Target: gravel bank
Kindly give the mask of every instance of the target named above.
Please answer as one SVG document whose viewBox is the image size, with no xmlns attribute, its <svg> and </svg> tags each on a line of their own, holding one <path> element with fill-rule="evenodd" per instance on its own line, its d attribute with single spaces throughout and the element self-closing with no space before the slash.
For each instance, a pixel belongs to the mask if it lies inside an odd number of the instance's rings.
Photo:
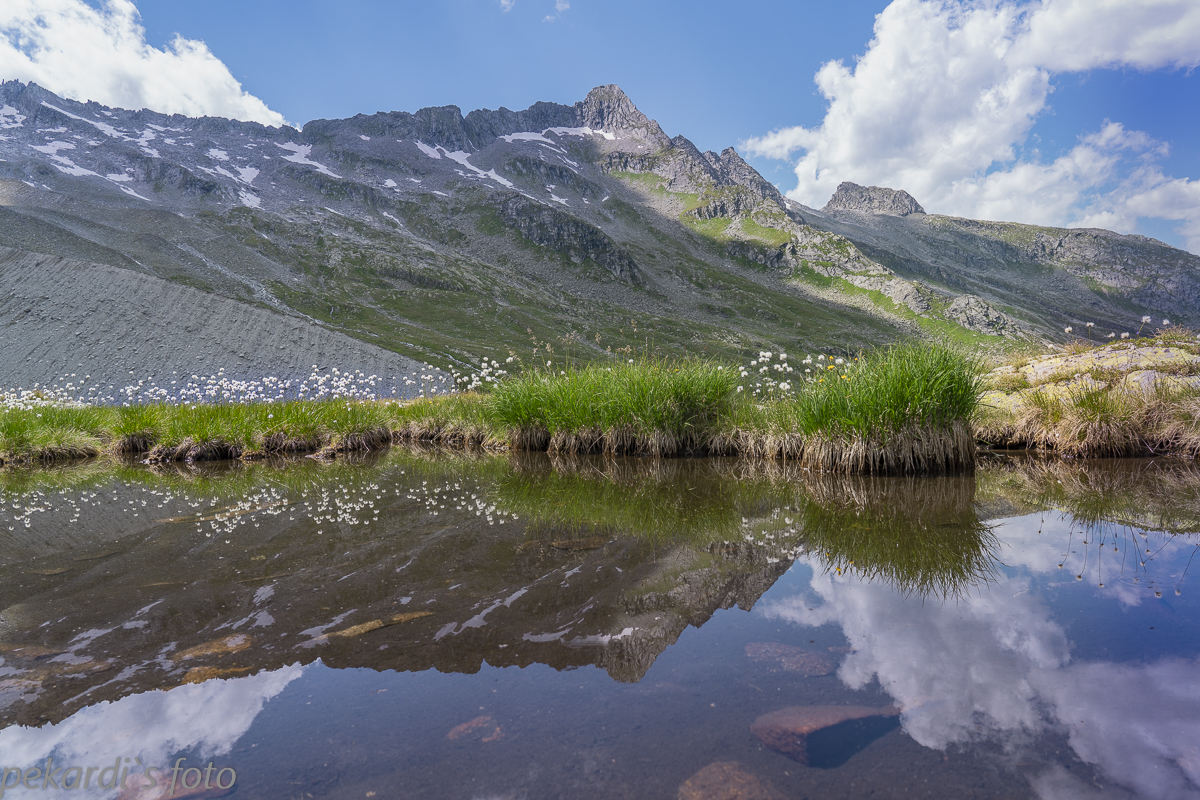
<svg viewBox="0 0 1200 800">
<path fill-rule="evenodd" d="M 394 378 L 398 394 L 405 394 L 404 376 L 441 373 L 406 357 L 321 327 L 301 317 L 284 315 L 122 268 L 0 247 L 0 389 L 31 388 L 34 384 L 61 385 L 90 375 L 87 385 L 118 389 L 141 380 L 169 384 L 173 378 L 211 375 L 223 368 L 228 379 L 253 380 L 268 376 L 295 380 L 310 375 L 313 367 L 379 375 L 384 391 L 390 391 Z M 420 388 L 406 387 L 409 397 Z"/>
</svg>

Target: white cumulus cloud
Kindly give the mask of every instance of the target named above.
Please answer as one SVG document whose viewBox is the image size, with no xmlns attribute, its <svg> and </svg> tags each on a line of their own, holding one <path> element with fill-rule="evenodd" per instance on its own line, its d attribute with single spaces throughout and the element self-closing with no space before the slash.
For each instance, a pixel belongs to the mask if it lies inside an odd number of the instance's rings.
<svg viewBox="0 0 1200 800">
<path fill-rule="evenodd" d="M 1037 117 L 1048 109 L 1053 75 L 1101 68 L 1190 69 L 1200 64 L 1200 5 L 1192 0 L 1042 0 L 1038 2 L 960 2 L 956 0 L 896 0 L 877 16 L 872 41 L 852 66 L 836 60 L 822 65 L 814 80 L 829 106 L 820 126 L 783 128 L 742 143 L 750 153 L 777 159 L 795 158 L 798 184 L 788 197 L 810 206 L 821 207 L 842 181 L 907 189 L 931 212 L 1059 225 L 1108 227 L 1128 232 L 1136 229 L 1139 216 L 1175 220 L 1190 249 L 1200 253 L 1200 181 L 1165 176 L 1155 161 L 1165 154 L 1165 145 L 1115 120 L 1095 120 L 1069 152 L 1048 160 L 1027 144 Z"/>
<path fill-rule="evenodd" d="M 158 49 L 147 44 L 139 13 L 131 0 L 104 0 L 99 9 L 79 0 L 4 0 L 0 5 L 0 78 L 34 82 L 56 93 L 81 101 L 93 100 L 110 106 L 198 116 L 218 116 L 278 126 L 285 124 L 284 117 L 247 92 L 203 42 L 176 36 L 166 49 Z"/>
</svg>

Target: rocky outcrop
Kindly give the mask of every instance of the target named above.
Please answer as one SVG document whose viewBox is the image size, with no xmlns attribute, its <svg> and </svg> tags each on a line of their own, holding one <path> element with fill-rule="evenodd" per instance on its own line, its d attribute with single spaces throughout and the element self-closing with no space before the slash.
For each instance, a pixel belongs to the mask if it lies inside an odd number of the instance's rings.
<svg viewBox="0 0 1200 800">
<path fill-rule="evenodd" d="M 769 183 L 742 159 L 733 148 L 728 148 L 719 155 L 710 151 L 702 152 L 689 140 L 682 136 L 676 136 L 655 152 L 645 153 L 620 150 L 609 153 L 598 164 L 605 173 L 620 172 L 655 175 L 663 179 L 664 188 L 674 192 L 702 194 L 721 194 L 721 190 L 737 189 L 746 192 L 745 208 L 750 209 L 764 203 L 774 206 L 780 213 L 784 213 L 785 201 L 775 186 Z M 729 216 L 726 214 L 714 214 L 710 216 Z"/>
<path fill-rule="evenodd" d="M 566 255 L 577 264 L 589 259 L 602 266 L 618 278 L 632 284 L 639 284 L 641 280 L 638 268 L 632 257 L 610 237 L 598 228 L 576 217 L 517 194 L 512 194 L 498 204 L 499 216 L 504 223 L 518 232 L 528 241 Z"/>
<path fill-rule="evenodd" d="M 569 187 L 582 197 L 595 198 L 603 196 L 603 190 L 596 184 L 580 176 L 569 167 L 526 156 L 518 156 L 510 159 L 505 163 L 505 172 L 514 179 L 523 178 L 535 181 L 538 188 L 550 185 Z"/>
<path fill-rule="evenodd" d="M 575 125 L 588 127 L 616 134 L 621 133 L 641 138 L 660 146 L 665 145 L 668 139 L 658 124 L 639 111 L 621 89 L 613 83 L 592 89 L 584 100 L 574 105 Z"/>
<path fill-rule="evenodd" d="M 1200 307 L 1200 256 L 1177 249 L 1157 240 L 1139 235 L 1124 235 L 1101 229 L 1061 229 L 1011 223 L 941 218 L 939 227 L 969 233 L 990 244 L 991 255 L 1001 261 L 1031 264 L 1053 264 L 1099 288 L 1104 292 L 1126 297 L 1137 306 L 1169 316 Z"/>
<path fill-rule="evenodd" d="M 719 218 L 735 218 L 750 215 L 762 202 L 744 186 L 720 187 L 701 198 L 702 205 L 684 212 L 688 216 L 700 220 Z"/>
<path fill-rule="evenodd" d="M 954 300 L 946 311 L 945 316 L 970 330 L 990 335 L 1001 336 L 1012 336 L 1023 332 L 1018 323 L 1010 316 L 996 309 L 975 295 L 961 295 Z"/>
<path fill-rule="evenodd" d="M 916 200 L 905 191 L 881 187 L 865 187 L 849 182 L 843 182 L 822 210 L 827 213 L 839 211 L 854 211 L 901 216 L 912 214 L 925 214 L 924 210 Z"/>
<path fill-rule="evenodd" d="M 727 250 L 732 256 L 745 258 L 773 269 L 785 271 L 796 277 L 802 277 L 806 271 L 824 277 L 843 280 L 856 287 L 870 291 L 878 291 L 898 305 L 904 306 L 918 314 L 926 314 L 931 308 L 927 290 L 923 291 L 917 284 L 899 277 L 887 268 L 868 259 L 850 242 L 842 237 L 800 225 L 790 241 L 775 250 L 768 250 L 752 243 L 735 242 L 728 245 Z"/>
</svg>

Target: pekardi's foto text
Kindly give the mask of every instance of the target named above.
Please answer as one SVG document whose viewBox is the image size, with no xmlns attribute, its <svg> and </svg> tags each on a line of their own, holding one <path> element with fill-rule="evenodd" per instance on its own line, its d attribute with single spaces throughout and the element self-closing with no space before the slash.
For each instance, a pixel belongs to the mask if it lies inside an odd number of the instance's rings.
<svg viewBox="0 0 1200 800">
<path fill-rule="evenodd" d="M 154 766 L 145 767 L 140 758 L 117 758 L 112 765 L 103 767 L 55 766 L 53 757 L 48 757 L 43 764 L 26 768 L 14 767 L 0 767 L 0 800 L 9 792 L 21 789 L 87 790 L 92 789 L 106 790 L 129 788 L 153 789 L 161 787 L 163 791 L 155 796 L 164 800 L 174 797 L 181 792 L 192 793 L 199 789 L 231 789 L 237 781 L 237 772 L 231 767 L 219 768 L 210 762 L 204 767 L 186 767 L 187 758 L 178 758 L 171 769 Z"/>
</svg>

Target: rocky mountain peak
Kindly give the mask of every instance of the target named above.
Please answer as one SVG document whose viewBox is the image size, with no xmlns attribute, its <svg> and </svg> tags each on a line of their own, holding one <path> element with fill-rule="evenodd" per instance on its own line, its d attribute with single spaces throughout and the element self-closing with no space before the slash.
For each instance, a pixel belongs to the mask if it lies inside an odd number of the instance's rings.
<svg viewBox="0 0 1200 800">
<path fill-rule="evenodd" d="M 575 105 L 580 124 L 597 129 L 626 129 L 644 127 L 650 123 L 649 118 L 639 111 L 626 94 L 615 84 L 594 87 L 583 100 Z"/>
<path fill-rule="evenodd" d="M 839 211 L 859 211 L 878 214 L 887 214 L 897 216 L 906 216 L 910 214 L 925 214 L 924 210 L 918 202 L 905 191 L 882 187 L 866 187 L 849 182 L 842 182 L 832 197 L 822 210 L 826 212 Z"/>
<path fill-rule="evenodd" d="M 576 103 L 574 107 L 577 117 L 578 125 L 611 132 L 628 132 L 651 141 L 659 146 L 664 146 L 670 141 L 655 121 L 650 119 L 639 110 L 622 90 L 614 83 L 593 88 L 582 102 Z"/>
</svg>

